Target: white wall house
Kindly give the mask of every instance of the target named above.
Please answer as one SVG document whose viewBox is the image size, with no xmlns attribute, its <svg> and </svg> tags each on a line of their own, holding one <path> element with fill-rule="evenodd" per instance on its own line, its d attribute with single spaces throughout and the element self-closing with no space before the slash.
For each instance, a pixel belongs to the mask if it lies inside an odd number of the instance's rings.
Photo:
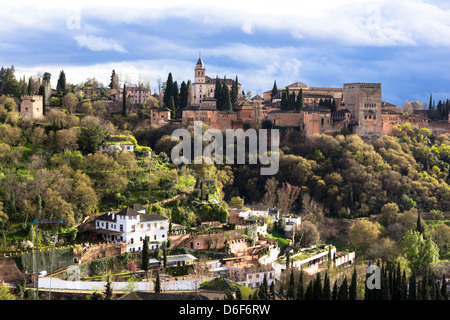
<svg viewBox="0 0 450 320">
<path fill-rule="evenodd" d="M 142 250 L 145 237 L 149 238 L 149 248 L 154 250 L 162 246 L 168 239 L 168 219 L 156 214 L 145 214 L 145 208 L 139 205 L 134 205 L 115 213 L 108 212 L 100 216 L 95 219 L 95 232 L 101 235 L 103 240 L 111 242 L 126 242 L 127 252 L 134 252 Z"/>
</svg>

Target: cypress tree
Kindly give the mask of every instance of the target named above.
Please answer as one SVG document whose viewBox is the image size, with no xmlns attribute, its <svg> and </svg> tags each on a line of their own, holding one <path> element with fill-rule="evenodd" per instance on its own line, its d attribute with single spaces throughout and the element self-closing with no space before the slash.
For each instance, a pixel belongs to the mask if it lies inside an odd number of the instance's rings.
<svg viewBox="0 0 450 320">
<path fill-rule="evenodd" d="M 234 81 L 233 80 L 232 87 L 230 96 L 231 106 L 232 110 L 236 110 L 237 106 L 239 92 L 238 89 L 238 79 L 237 75 Z"/>
<path fill-rule="evenodd" d="M 356 266 L 352 275 L 351 283 L 349 289 L 349 300 L 356 300 L 357 296 L 357 279 Z"/>
<path fill-rule="evenodd" d="M 417 300 L 417 288 L 416 273 L 414 269 L 409 279 L 408 298 L 408 300 Z"/>
<path fill-rule="evenodd" d="M 299 300 L 304 300 L 305 298 L 304 288 L 303 283 L 303 270 L 301 270 L 300 273 L 298 282 L 297 291 L 296 299 Z"/>
<path fill-rule="evenodd" d="M 122 110 L 122 116 L 125 117 L 127 116 L 127 91 L 126 84 L 124 84 L 123 89 L 123 98 L 122 105 L 123 103 Z"/>
<path fill-rule="evenodd" d="M 424 228 L 421 222 L 421 217 L 420 212 L 418 212 L 417 225 L 417 231 L 422 234 L 423 234 L 424 230 Z"/>
<path fill-rule="evenodd" d="M 188 104 L 188 87 L 185 81 L 182 81 L 180 88 L 179 101 L 179 109 L 181 109 L 185 108 Z"/>
<path fill-rule="evenodd" d="M 277 299 L 276 298 L 275 287 L 274 282 L 273 280 L 270 286 L 270 293 L 273 300 Z"/>
<path fill-rule="evenodd" d="M 239 287 L 236 291 L 235 298 L 237 300 L 242 300 L 242 294 L 240 289 Z"/>
<path fill-rule="evenodd" d="M 160 279 L 159 270 L 158 270 L 156 275 L 155 288 L 154 286 L 155 290 L 155 293 L 160 293 L 161 291 L 160 283 Z"/>
<path fill-rule="evenodd" d="M 278 92 L 276 81 L 275 79 L 271 94 L 271 98 L 273 98 Z"/>
<path fill-rule="evenodd" d="M 338 298 L 338 300 L 349 300 L 348 284 L 347 279 L 345 276 L 344 279 L 339 289 Z"/>
<path fill-rule="evenodd" d="M 170 97 L 168 107 L 167 107 L 171 112 L 172 119 L 174 119 L 176 116 L 176 108 L 175 104 L 174 99 L 173 97 Z"/>
<path fill-rule="evenodd" d="M 447 286 L 447 282 L 445 277 L 446 277 L 445 273 L 444 272 L 442 279 L 441 285 L 440 294 L 443 300 L 448 300 Z"/>
<path fill-rule="evenodd" d="M 27 95 L 33 95 L 32 77 L 29 77 L 27 89 Z"/>
<path fill-rule="evenodd" d="M 290 278 L 288 286 L 287 295 L 287 299 L 292 299 L 292 301 L 295 297 L 295 286 L 294 271 L 295 270 L 291 269 Z"/>
<path fill-rule="evenodd" d="M 322 282 L 320 274 L 320 272 L 318 272 L 316 276 L 316 278 L 314 282 L 313 293 L 313 299 L 316 300 L 322 300 L 323 294 Z"/>
<path fill-rule="evenodd" d="M 143 241 L 142 260 L 142 264 L 141 268 L 145 271 L 147 272 L 149 268 L 149 260 L 150 256 L 149 249 L 149 243 L 148 238 L 149 237 L 145 236 Z"/>
<path fill-rule="evenodd" d="M 304 104 L 303 97 L 303 92 L 302 87 L 299 91 L 298 95 L 297 96 L 296 105 L 296 109 L 299 110 L 302 108 L 303 108 Z"/>
<path fill-rule="evenodd" d="M 173 92 L 173 78 L 171 73 L 169 73 L 166 83 L 163 95 L 163 101 L 165 106 L 168 106 L 170 101 L 170 97 L 172 96 Z"/>
<path fill-rule="evenodd" d="M 323 300 L 331 300 L 331 293 L 330 280 L 328 276 L 328 272 L 326 272 L 324 277 L 323 292 L 323 297 L 322 295 Z"/>
<path fill-rule="evenodd" d="M 332 300 L 338 300 L 338 290 L 337 279 L 334 283 L 332 291 Z"/>
<path fill-rule="evenodd" d="M 314 298 L 313 286 L 313 282 L 311 279 L 307 287 L 305 295 L 305 300 L 313 300 Z"/>
<path fill-rule="evenodd" d="M 428 273 L 427 273 L 423 276 L 422 281 L 422 282 L 420 286 L 420 300 L 431 300 L 431 297 L 429 288 L 428 277 Z"/>
<path fill-rule="evenodd" d="M 180 101 L 179 94 L 179 89 L 177 81 L 174 81 L 173 85 L 172 86 L 172 90 L 171 97 L 173 98 L 175 107 L 175 114 L 176 116 L 176 112 L 179 108 L 179 99 Z M 170 101 L 169 102 L 170 104 Z"/>
<path fill-rule="evenodd" d="M 263 282 L 261 286 L 260 287 L 259 291 L 259 295 L 262 300 L 267 300 L 267 294 L 268 286 L 266 274 L 264 274 Z"/>
<path fill-rule="evenodd" d="M 408 298 L 408 287 L 406 275 L 406 271 L 404 269 L 403 272 L 401 284 L 401 289 L 402 287 L 401 294 L 401 300 L 407 300 Z"/>
<path fill-rule="evenodd" d="M 65 72 L 62 70 L 61 70 L 57 84 L 57 89 L 56 87 L 57 93 L 58 95 L 63 96 L 66 92 L 66 81 Z"/>
<path fill-rule="evenodd" d="M 380 299 L 383 300 L 391 300 L 390 289 L 390 285 L 388 271 L 387 269 L 383 267 L 382 270 L 382 282 L 381 286 Z"/>
</svg>

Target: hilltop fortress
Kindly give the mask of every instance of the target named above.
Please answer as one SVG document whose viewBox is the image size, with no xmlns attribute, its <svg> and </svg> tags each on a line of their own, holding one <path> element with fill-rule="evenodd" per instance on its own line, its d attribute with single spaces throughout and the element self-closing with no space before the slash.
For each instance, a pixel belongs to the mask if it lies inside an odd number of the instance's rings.
<svg viewBox="0 0 450 320">
<path fill-rule="evenodd" d="M 348 132 L 358 135 L 368 140 L 372 140 L 382 135 L 390 134 L 395 126 L 408 122 L 415 127 L 428 127 L 428 120 L 425 116 L 414 115 L 403 115 L 397 112 L 395 106 L 382 100 L 381 83 L 364 83 L 360 82 L 343 84 L 343 88 L 331 88 L 311 87 L 305 84 L 298 82 L 280 89 L 276 93 L 269 91 L 263 92 L 263 97 L 257 96 L 250 99 L 242 95 L 239 96 L 236 110 L 217 110 L 214 95 L 214 81 L 205 76 L 205 67 L 200 57 L 195 67 L 195 81 L 192 87 L 194 99 L 194 104 L 183 109 L 181 121 L 183 125 L 191 125 L 195 121 L 202 121 L 210 127 L 222 130 L 248 127 L 254 125 L 261 125 L 262 121 L 270 122 L 271 126 L 277 128 L 297 128 L 308 136 L 319 134 L 332 134 L 341 132 L 344 128 Z M 291 96 L 297 100 L 302 100 L 301 107 L 295 108 L 283 108 L 283 94 Z"/>
</svg>

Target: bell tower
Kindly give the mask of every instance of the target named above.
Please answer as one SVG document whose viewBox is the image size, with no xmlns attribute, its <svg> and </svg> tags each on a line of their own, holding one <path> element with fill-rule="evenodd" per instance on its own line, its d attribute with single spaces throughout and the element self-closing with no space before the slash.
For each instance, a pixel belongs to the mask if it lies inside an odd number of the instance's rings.
<svg viewBox="0 0 450 320">
<path fill-rule="evenodd" d="M 199 57 L 195 69 L 195 83 L 200 83 L 204 84 L 205 82 L 206 75 L 205 74 L 205 67 L 201 57 Z"/>
</svg>

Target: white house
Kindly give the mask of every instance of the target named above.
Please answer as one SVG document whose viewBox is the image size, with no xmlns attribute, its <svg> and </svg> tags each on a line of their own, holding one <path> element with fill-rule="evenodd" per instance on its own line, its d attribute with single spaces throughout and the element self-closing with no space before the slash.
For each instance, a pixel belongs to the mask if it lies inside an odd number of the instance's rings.
<svg viewBox="0 0 450 320">
<path fill-rule="evenodd" d="M 133 205 L 116 213 L 109 212 L 100 216 L 95 219 L 95 232 L 101 235 L 102 239 L 111 242 L 126 242 L 127 252 L 133 252 L 142 250 L 145 237 L 149 238 L 149 249 L 156 249 L 160 247 L 165 244 L 168 238 L 168 219 L 156 214 L 145 214 L 145 208 L 139 205 Z"/>
</svg>

